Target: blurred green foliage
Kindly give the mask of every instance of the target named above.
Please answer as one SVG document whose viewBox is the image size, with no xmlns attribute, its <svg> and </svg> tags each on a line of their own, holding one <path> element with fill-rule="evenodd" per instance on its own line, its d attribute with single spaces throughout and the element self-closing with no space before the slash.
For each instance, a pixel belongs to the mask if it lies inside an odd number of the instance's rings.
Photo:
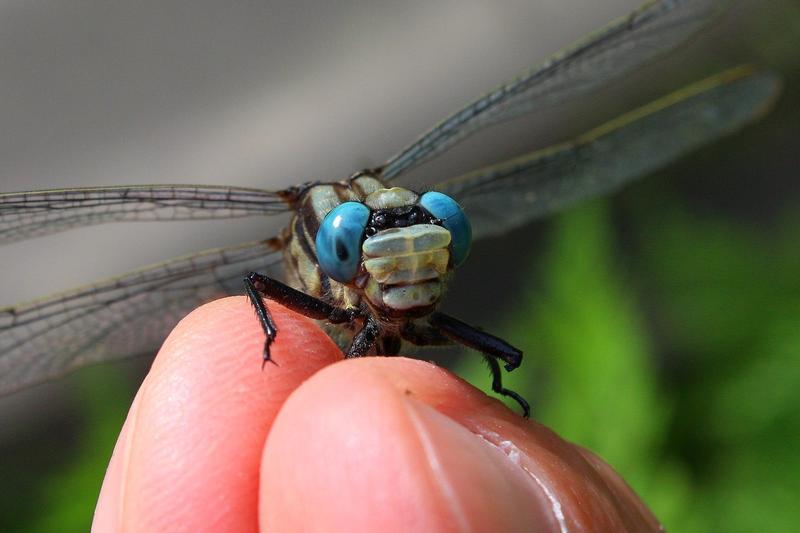
<svg viewBox="0 0 800 533">
<path fill-rule="evenodd" d="M 102 365 L 88 368 L 68 378 L 82 416 L 83 431 L 77 432 L 78 441 L 71 444 L 72 452 L 67 461 L 40 474 L 36 487 L 39 491 L 24 495 L 22 512 L 13 522 L 13 529 L 0 528 L 0 530 L 23 530 L 32 532 L 89 531 L 94 509 L 113 448 L 129 407 L 133 385 L 128 374 L 115 365 Z M 60 443 L 54 442 L 53 446 L 57 449 Z M 5 516 L 3 522 L 12 517 Z M 5 485 L 14 481 L 6 480 Z"/>
<path fill-rule="evenodd" d="M 784 232 L 768 237 L 728 219 L 693 216 L 678 208 L 679 201 L 660 198 L 657 211 L 641 204 L 635 215 L 634 245 L 622 252 L 606 203 L 596 202 L 565 214 L 555 221 L 546 253 L 531 270 L 538 282 L 530 284 L 523 307 L 510 311 L 515 317 L 501 334 L 521 347 L 528 357 L 522 367 L 507 376 L 506 384 L 534 399 L 533 416 L 568 439 L 592 449 L 613 465 L 651 506 L 670 531 L 792 531 L 800 515 L 792 502 L 800 490 L 800 428 L 800 326 L 800 217 L 778 225 Z M 486 383 L 486 369 L 474 358 L 465 358 L 463 372 L 476 383 Z"/>
<path fill-rule="evenodd" d="M 62 470 L 54 472 L 51 482 L 44 485 L 42 499 L 44 506 L 53 511 L 37 517 L 31 530 L 40 532 L 65 531 L 88 531 L 93 511 L 113 448 L 129 407 L 130 383 L 114 367 L 100 367 L 91 369 L 95 374 L 83 373 L 77 377 L 85 385 L 76 387 L 86 424 L 93 429 L 81 433 L 82 440 L 73 463 L 65 465 Z M 77 506 L 76 501 L 82 502 Z"/>
</svg>

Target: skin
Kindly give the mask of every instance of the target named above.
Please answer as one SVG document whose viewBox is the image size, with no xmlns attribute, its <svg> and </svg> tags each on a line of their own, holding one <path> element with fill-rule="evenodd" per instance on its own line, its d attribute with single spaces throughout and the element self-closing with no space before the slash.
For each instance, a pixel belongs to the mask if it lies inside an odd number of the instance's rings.
<svg viewBox="0 0 800 533">
<path fill-rule="evenodd" d="M 166 340 L 133 403 L 110 461 L 95 513 L 93 531 L 382 531 L 659 531 L 657 519 L 616 473 L 593 453 L 567 442 L 536 421 L 527 421 L 457 377 L 429 363 L 400 357 L 342 360 L 341 352 L 313 322 L 270 302 L 280 333 L 271 353 L 278 364 L 259 369 L 263 334 L 245 297 L 231 297 L 205 305 L 187 316 Z"/>
</svg>

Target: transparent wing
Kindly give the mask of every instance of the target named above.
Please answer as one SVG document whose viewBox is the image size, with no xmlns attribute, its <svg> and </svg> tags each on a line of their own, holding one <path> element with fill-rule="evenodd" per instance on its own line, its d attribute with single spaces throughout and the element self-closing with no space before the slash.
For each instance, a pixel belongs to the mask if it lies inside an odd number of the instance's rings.
<svg viewBox="0 0 800 533">
<path fill-rule="evenodd" d="M 538 151 L 440 183 L 435 188 L 456 198 L 465 209 L 473 225 L 473 235 L 475 239 L 506 232 L 531 220 L 559 210 L 580 200 L 612 191 L 626 183 L 650 173 L 685 154 L 754 120 L 767 111 L 779 92 L 780 84 L 773 74 L 755 71 L 751 66 L 741 66 L 701 81 L 617 118 L 569 142 Z"/>
<path fill-rule="evenodd" d="M 0 193 L 0 244 L 58 232 L 75 227 L 117 221 L 208 219 L 215 218 L 231 218 L 280 213 L 288 209 L 279 192 L 235 187 L 176 185 L 147 185 L 44 190 L 28 192 Z"/>
<path fill-rule="evenodd" d="M 510 82 L 495 89 L 447 118 L 389 160 L 382 169 L 385 179 L 393 179 L 421 163 L 438 155 L 481 128 L 587 93 L 678 45 L 710 21 L 721 10 L 720 1 L 710 0 L 663 0 L 646 3 L 628 15 L 615 21 L 558 53 Z"/>
<path fill-rule="evenodd" d="M 267 240 L 196 253 L 133 271 L 129 273 L 39 300 L 18 305 L 0 310 L 0 395 L 37 383 L 51 379 L 88 364 L 155 352 L 177 322 L 197 305 L 221 296 L 243 292 L 243 278 L 248 271 L 256 271 L 281 279 L 280 254 Z"/>
</svg>

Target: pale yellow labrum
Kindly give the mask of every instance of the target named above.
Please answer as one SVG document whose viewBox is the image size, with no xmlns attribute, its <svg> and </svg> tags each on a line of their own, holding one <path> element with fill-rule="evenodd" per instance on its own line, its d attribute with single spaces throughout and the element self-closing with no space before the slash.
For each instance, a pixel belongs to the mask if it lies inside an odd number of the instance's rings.
<svg viewBox="0 0 800 533">
<path fill-rule="evenodd" d="M 449 253 L 446 247 L 434 250 L 403 255 L 372 258 L 364 261 L 364 265 L 369 274 L 380 283 L 389 284 L 407 283 L 435 278 L 446 274 L 449 258 Z"/>
<path fill-rule="evenodd" d="M 417 224 L 417 225 L 401 228 L 393 228 L 382 231 L 364 241 L 362 248 L 364 255 L 369 258 L 402 255 L 448 247 L 451 239 L 450 232 L 441 226 L 429 224 Z"/>
<path fill-rule="evenodd" d="M 450 258 L 449 246 L 451 238 L 449 231 L 440 226 L 428 224 L 419 224 L 413 226 L 387 229 L 365 240 L 362 246 L 364 257 L 364 267 L 370 275 L 365 291 L 368 300 L 378 307 L 391 309 L 397 311 L 425 308 L 433 305 L 441 298 L 443 278 L 447 271 Z"/>
</svg>

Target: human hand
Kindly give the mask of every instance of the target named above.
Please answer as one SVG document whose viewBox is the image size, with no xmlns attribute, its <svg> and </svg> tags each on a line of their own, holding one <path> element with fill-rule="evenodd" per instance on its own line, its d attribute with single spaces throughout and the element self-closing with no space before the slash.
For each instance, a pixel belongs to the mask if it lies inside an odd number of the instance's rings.
<svg viewBox="0 0 800 533">
<path fill-rule="evenodd" d="M 342 353 L 314 322 L 274 304 L 270 307 L 280 332 L 271 352 L 276 363 L 259 370 L 263 334 L 245 297 L 222 299 L 195 310 L 177 326 L 162 347 L 134 401 L 114 451 L 95 512 L 93 531 L 381 531 L 639 531 L 660 530 L 657 520 L 617 474 L 592 453 L 563 440 L 546 427 L 524 419 L 445 370 L 425 362 L 403 358 L 369 357 L 341 362 Z"/>
</svg>

